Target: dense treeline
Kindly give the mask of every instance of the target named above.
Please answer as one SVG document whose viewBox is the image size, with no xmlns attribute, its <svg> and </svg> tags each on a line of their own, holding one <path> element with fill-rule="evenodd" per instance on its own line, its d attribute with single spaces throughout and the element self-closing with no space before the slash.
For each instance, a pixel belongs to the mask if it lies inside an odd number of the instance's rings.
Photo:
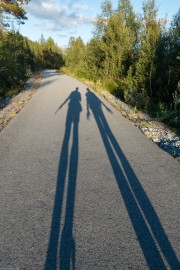
<svg viewBox="0 0 180 270">
<path fill-rule="evenodd" d="M 0 1 L 0 96 L 4 96 L 16 93 L 16 91 L 32 73 L 43 68 L 54 68 L 59 69 L 63 64 L 63 60 L 62 53 L 61 49 L 57 46 L 52 38 L 45 40 L 43 36 L 41 38 L 38 42 L 34 42 L 30 40 L 26 37 L 24 37 L 14 30 L 7 30 L 10 26 L 10 21 L 12 21 L 12 17 L 20 24 L 24 23 L 27 18 L 22 4 L 28 4 L 29 0 L 20 0 L 14 1 L 8 0 Z"/>
<path fill-rule="evenodd" d="M 71 38 L 65 56 L 65 64 L 68 69 L 78 77 L 85 78 L 101 85 L 130 104 L 136 107 L 152 113 L 156 116 L 162 116 L 164 121 L 179 125 L 180 103 L 180 8 L 175 15 L 169 27 L 166 26 L 166 19 L 157 19 L 157 10 L 155 0 L 148 0 L 143 3 L 143 11 L 141 15 L 136 15 L 129 0 L 119 0 L 117 9 L 113 10 L 112 5 L 110 0 L 105 0 L 102 4 L 102 13 L 97 20 L 94 36 L 86 46 L 80 38 Z"/>
<path fill-rule="evenodd" d="M 6 32 L 1 32 L 0 35 L 0 95 L 5 96 L 11 93 L 15 93 L 19 86 L 24 84 L 25 79 L 26 79 L 34 72 L 39 70 L 43 68 L 52 68 L 59 69 L 63 64 L 62 52 L 60 48 L 55 44 L 52 38 L 48 38 L 46 41 L 43 37 L 38 42 L 34 42 L 14 31 L 8 31 Z"/>
</svg>

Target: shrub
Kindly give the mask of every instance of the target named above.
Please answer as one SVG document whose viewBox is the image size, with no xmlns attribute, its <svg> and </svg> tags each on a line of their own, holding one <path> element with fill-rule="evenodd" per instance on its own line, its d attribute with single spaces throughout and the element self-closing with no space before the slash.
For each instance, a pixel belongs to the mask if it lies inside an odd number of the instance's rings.
<svg viewBox="0 0 180 270">
<path fill-rule="evenodd" d="M 104 81 L 104 85 L 103 83 L 105 89 L 107 90 L 113 95 L 121 99 L 122 100 L 124 100 L 124 88 L 123 90 L 124 86 L 123 83 L 115 81 L 106 81 L 105 83 Z"/>
</svg>

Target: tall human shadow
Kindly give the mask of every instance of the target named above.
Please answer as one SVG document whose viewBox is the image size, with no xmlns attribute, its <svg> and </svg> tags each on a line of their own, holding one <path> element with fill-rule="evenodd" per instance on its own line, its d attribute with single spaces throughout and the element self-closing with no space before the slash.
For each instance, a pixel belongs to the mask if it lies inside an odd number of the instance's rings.
<svg viewBox="0 0 180 270">
<path fill-rule="evenodd" d="M 75 241 L 73 237 L 73 219 L 75 202 L 76 186 L 77 175 L 78 165 L 78 152 L 79 146 L 78 131 L 78 127 L 80 118 L 80 114 L 82 110 L 81 103 L 81 95 L 77 87 L 69 96 L 60 106 L 57 110 L 56 113 L 69 101 L 66 121 L 65 128 L 65 132 L 60 156 L 57 180 L 56 191 L 51 226 L 50 236 L 45 265 L 44 269 L 48 270 L 57 269 L 75 269 Z M 71 131 L 72 129 L 72 143 L 70 155 L 68 159 L 68 150 Z M 62 207 L 65 203 L 65 208 L 64 221 L 62 221 Z M 65 195 L 65 193 L 66 179 L 67 181 L 67 191 Z M 63 228 L 61 229 L 60 227 L 63 222 Z"/>
<path fill-rule="evenodd" d="M 86 97 L 87 103 L 87 118 L 89 119 L 91 114 L 90 111 L 91 111 L 97 124 L 99 131 L 116 179 L 118 186 L 126 207 L 127 211 L 135 232 L 145 258 L 149 269 L 154 270 L 160 269 L 162 270 L 167 269 L 163 259 L 163 255 L 171 270 L 175 270 L 180 269 L 180 265 L 178 259 L 164 230 L 157 215 L 155 210 L 141 184 L 124 154 L 119 145 L 109 126 L 102 109 L 102 105 L 104 105 L 100 99 L 91 91 L 87 89 Z"/>
</svg>

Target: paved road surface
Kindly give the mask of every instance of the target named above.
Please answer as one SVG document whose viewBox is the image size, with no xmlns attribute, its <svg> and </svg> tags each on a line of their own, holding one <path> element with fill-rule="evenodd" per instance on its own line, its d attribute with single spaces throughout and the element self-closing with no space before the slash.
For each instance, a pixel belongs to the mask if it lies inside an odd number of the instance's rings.
<svg viewBox="0 0 180 270">
<path fill-rule="evenodd" d="M 8 125 L 0 134 L 0 192 L 1 210 L 0 233 L 0 269 L 23 269 L 52 270 L 56 269 L 111 270 L 171 269 L 180 270 L 180 167 L 178 162 L 147 139 L 126 119 L 109 104 L 80 82 L 65 75 L 60 75 L 52 71 L 46 71 L 39 89 L 31 100 L 19 114 Z"/>
</svg>

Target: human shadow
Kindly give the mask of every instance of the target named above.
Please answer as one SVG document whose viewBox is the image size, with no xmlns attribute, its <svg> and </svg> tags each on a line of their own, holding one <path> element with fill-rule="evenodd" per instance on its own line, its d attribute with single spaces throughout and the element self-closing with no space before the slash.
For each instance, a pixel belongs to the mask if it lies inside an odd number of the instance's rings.
<svg viewBox="0 0 180 270">
<path fill-rule="evenodd" d="M 96 122 L 105 148 L 111 165 L 120 191 L 126 207 L 127 211 L 135 232 L 145 258 L 148 266 L 150 270 L 167 269 L 166 265 L 167 263 L 170 268 L 175 270 L 180 269 L 180 265 L 178 259 L 164 230 L 161 224 L 157 214 L 151 202 L 127 159 L 124 154 L 111 130 L 103 112 L 102 107 L 103 103 L 93 92 L 87 89 L 86 97 L 87 103 L 87 117 L 89 120 L 92 113 Z M 163 257 L 165 258 L 166 264 L 165 263 Z"/>
<path fill-rule="evenodd" d="M 80 118 L 80 114 L 82 110 L 81 103 L 81 95 L 77 87 L 69 96 L 60 106 L 57 110 L 56 113 L 69 101 L 66 121 L 65 128 L 65 132 L 60 156 L 57 180 L 56 191 L 51 226 L 50 236 L 45 265 L 44 269 L 48 270 L 57 269 L 75 269 L 75 241 L 73 237 L 73 219 L 75 202 L 76 186 L 77 175 L 78 165 L 78 152 L 79 146 L 78 131 L 78 127 Z M 72 143 L 70 155 L 68 158 L 68 150 L 71 132 L 72 132 Z M 65 205 L 65 210 L 64 219 L 62 222 L 62 205 Z M 65 186 L 67 186 L 67 190 L 65 193 Z M 63 229 L 60 228 L 63 222 Z"/>
</svg>

